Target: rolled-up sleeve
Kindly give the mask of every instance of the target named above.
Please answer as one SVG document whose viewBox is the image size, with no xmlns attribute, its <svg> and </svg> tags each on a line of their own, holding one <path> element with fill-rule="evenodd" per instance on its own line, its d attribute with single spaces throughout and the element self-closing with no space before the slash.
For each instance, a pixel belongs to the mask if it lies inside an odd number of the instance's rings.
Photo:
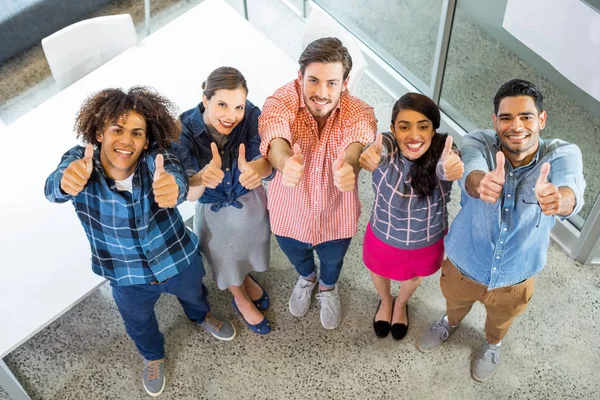
<svg viewBox="0 0 600 400">
<path fill-rule="evenodd" d="M 460 148 L 461 158 L 464 164 L 464 173 L 462 178 L 458 182 L 461 189 L 466 193 L 465 184 L 466 179 L 472 172 L 477 171 L 489 172 L 495 168 L 496 156 L 490 156 L 490 151 L 481 134 L 470 133 L 465 135 Z"/>
<path fill-rule="evenodd" d="M 290 128 L 290 124 L 294 117 L 294 113 L 289 104 L 275 94 L 266 99 L 261 115 L 258 119 L 258 128 L 261 140 L 260 149 L 260 153 L 267 158 L 270 143 L 273 139 L 282 138 L 289 142 L 292 146 L 292 133 Z"/>
<path fill-rule="evenodd" d="M 199 172 L 200 168 L 197 155 L 194 152 L 193 137 L 193 133 L 184 125 L 179 139 L 173 143 L 173 149 L 183 166 L 188 177 L 193 176 Z"/>
</svg>

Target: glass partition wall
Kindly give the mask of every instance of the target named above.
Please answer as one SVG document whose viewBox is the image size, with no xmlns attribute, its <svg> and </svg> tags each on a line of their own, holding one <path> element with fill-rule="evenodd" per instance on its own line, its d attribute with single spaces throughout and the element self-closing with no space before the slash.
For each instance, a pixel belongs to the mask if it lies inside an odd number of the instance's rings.
<svg viewBox="0 0 600 400">
<path fill-rule="evenodd" d="M 438 104 L 458 136 L 477 128 L 492 128 L 493 96 L 502 83 L 514 78 L 522 78 L 534 82 L 543 92 L 549 119 L 541 137 L 556 137 L 577 144 L 583 153 L 584 173 L 587 185 L 584 208 L 578 215 L 563 221 L 558 221 L 551 237 L 573 258 L 584 263 L 600 263 L 600 203 L 598 199 L 600 191 L 600 74 L 596 71 L 600 61 L 600 44 L 594 38 L 594 26 L 600 25 L 600 13 L 591 1 L 555 0 L 550 8 L 543 0 L 532 0 L 524 4 L 518 0 L 370 0 L 313 0 L 297 6 L 307 14 L 312 6 L 321 8 L 352 33 L 373 56 L 369 61 L 369 74 L 378 74 L 381 69 L 370 67 L 375 63 L 385 64 L 414 88 L 432 97 Z M 386 82 L 380 77 L 372 76 L 378 82 Z"/>
</svg>

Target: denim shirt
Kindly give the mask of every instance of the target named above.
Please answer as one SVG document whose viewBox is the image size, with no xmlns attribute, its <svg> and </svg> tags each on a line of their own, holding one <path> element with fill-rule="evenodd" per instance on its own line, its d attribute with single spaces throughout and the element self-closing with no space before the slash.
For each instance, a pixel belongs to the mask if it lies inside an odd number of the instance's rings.
<svg viewBox="0 0 600 400">
<path fill-rule="evenodd" d="M 240 209 L 243 205 L 236 199 L 250 192 L 239 183 L 241 172 L 238 168 L 239 145 L 243 143 L 246 148 L 246 160 L 251 161 L 262 157 L 259 149 L 260 139 L 258 132 L 258 118 L 261 110 L 250 102 L 246 101 L 244 113 L 244 117 L 229 135 L 228 141 L 220 152 L 222 163 L 222 170 L 225 175 L 222 182 L 214 189 L 207 188 L 198 201 L 205 204 L 212 204 L 211 209 L 217 212 L 221 207 L 232 206 Z M 182 133 L 179 140 L 174 144 L 174 148 L 186 171 L 188 177 L 192 177 L 208 164 L 212 160 L 211 143 L 215 141 L 208 131 L 203 119 L 204 106 L 201 102 L 198 106 L 183 113 L 180 117 L 182 125 Z"/>
<path fill-rule="evenodd" d="M 465 276 L 492 289 L 513 285 L 538 274 L 545 266 L 550 238 L 550 232 L 555 223 L 555 217 L 544 215 L 537 202 L 534 190 L 543 163 L 549 162 L 551 166 L 548 181 L 559 187 L 567 187 L 574 191 L 576 204 L 571 215 L 578 214 L 584 203 L 583 195 L 586 185 L 583 176 L 581 151 L 577 146 L 557 139 L 544 140 L 540 138 L 538 151 L 530 163 L 514 169 L 508 161 L 505 165 L 505 182 L 501 196 L 496 203 L 489 203 L 470 197 L 465 188 L 465 180 L 470 173 L 477 170 L 487 172 L 496 168 L 496 154 L 501 147 L 495 131 L 476 131 L 465 136 L 461 148 L 462 157 L 465 167 L 464 175 L 459 182 L 461 190 L 461 209 L 452 224 L 445 241 L 446 252 L 450 260 Z"/>
</svg>

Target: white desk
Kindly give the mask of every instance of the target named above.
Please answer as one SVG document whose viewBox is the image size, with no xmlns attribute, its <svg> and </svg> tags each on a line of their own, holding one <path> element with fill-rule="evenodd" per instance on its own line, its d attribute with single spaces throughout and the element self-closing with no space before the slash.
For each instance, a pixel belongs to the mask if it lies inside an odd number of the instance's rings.
<svg viewBox="0 0 600 400">
<path fill-rule="evenodd" d="M 236 67 L 245 75 L 250 90 L 249 99 L 259 107 L 276 88 L 295 78 L 298 65 L 221 0 L 207 0 L 41 105 L 0 132 L 3 151 L 0 157 L 0 180 L 3 194 L 0 206 L 1 277 L 0 284 L 0 358 L 5 356 L 103 284 L 104 280 L 91 272 L 89 243 L 71 204 L 52 204 L 44 198 L 44 181 L 56 167 L 62 154 L 77 143 L 72 129 L 75 115 L 84 98 L 93 92 L 108 87 L 128 87 L 139 84 L 152 86 L 175 102 L 183 111 L 193 107 L 201 100 L 201 84 L 213 69 L 225 65 Z M 4 363 L 0 360 L 0 384 L 15 400 L 29 398 Z M 179 210 L 187 217 L 193 214 L 193 204 L 189 203 Z M 211 35 L 218 35 L 218 40 L 210 42 Z"/>
</svg>

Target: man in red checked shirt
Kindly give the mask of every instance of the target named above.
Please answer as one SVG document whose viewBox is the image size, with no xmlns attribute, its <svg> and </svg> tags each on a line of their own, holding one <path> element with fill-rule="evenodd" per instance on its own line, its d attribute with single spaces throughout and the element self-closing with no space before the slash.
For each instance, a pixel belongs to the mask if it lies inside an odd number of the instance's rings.
<svg viewBox="0 0 600 400">
<path fill-rule="evenodd" d="M 320 315 L 323 328 L 334 329 L 340 324 L 342 313 L 337 283 L 351 238 L 356 234 L 360 208 L 356 182 L 360 170 L 359 158 L 364 146 L 375 139 L 377 122 L 372 107 L 350 94 L 347 89 L 352 62 L 349 52 L 337 38 L 321 38 L 309 44 L 299 58 L 298 78 L 279 89 L 266 100 L 259 122 L 259 131 L 261 138 L 261 152 L 278 172 L 269 185 L 268 205 L 271 227 L 281 248 L 300 275 L 289 301 L 290 312 L 297 317 L 304 316 L 310 307 L 312 292 L 317 283 L 313 250 L 320 258 L 319 300 L 321 308 Z"/>
</svg>

